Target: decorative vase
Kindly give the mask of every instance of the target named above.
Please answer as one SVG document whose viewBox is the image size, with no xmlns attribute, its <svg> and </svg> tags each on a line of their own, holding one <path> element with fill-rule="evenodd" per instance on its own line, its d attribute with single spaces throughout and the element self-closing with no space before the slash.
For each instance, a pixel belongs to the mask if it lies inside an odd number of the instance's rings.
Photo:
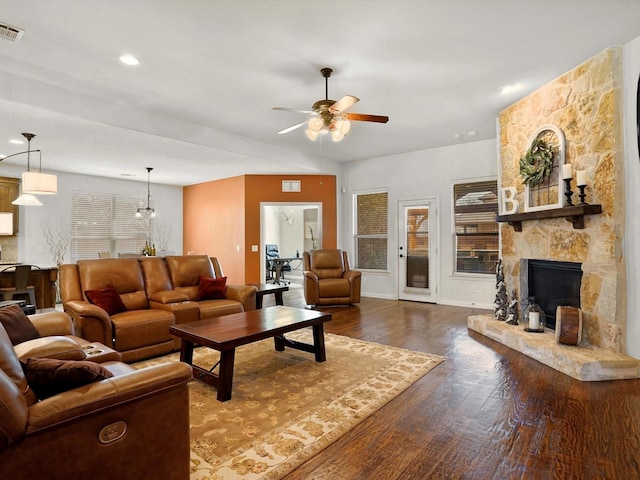
<svg viewBox="0 0 640 480">
<path fill-rule="evenodd" d="M 532 296 L 528 298 L 528 304 L 523 313 L 524 330 L 528 332 L 540 333 L 544 332 L 545 318 L 545 314 L 544 312 L 537 302 L 537 297 Z"/>
</svg>

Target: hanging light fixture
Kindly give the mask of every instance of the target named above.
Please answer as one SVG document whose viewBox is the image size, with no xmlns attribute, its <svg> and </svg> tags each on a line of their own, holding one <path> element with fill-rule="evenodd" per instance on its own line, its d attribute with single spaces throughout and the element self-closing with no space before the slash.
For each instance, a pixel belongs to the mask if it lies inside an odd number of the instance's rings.
<svg viewBox="0 0 640 480">
<path fill-rule="evenodd" d="M 151 167 L 147 167 L 146 169 L 148 173 L 147 186 L 147 208 L 138 208 L 135 215 L 136 218 L 143 218 L 147 221 L 156 217 L 155 209 L 150 207 L 150 172 L 154 169 Z"/>
<path fill-rule="evenodd" d="M 28 145 L 28 150 L 4 157 L 0 160 L 4 160 L 18 155 L 27 154 L 27 171 L 22 173 L 22 188 L 23 194 L 38 195 L 48 195 L 57 193 L 57 175 L 42 173 L 41 164 L 41 150 L 31 150 L 30 145 L 31 139 L 35 137 L 35 134 L 29 133 L 21 133 L 27 139 Z M 32 152 L 39 154 L 39 166 L 38 171 L 31 171 L 30 166 L 30 157 Z M 18 197 L 15 201 L 22 200 Z M 24 205 L 26 203 L 16 203 Z"/>
<path fill-rule="evenodd" d="M 11 202 L 13 205 L 24 206 L 42 206 L 42 203 L 36 196 L 22 192 L 22 187 L 20 187 L 20 194 L 15 200 Z"/>
</svg>

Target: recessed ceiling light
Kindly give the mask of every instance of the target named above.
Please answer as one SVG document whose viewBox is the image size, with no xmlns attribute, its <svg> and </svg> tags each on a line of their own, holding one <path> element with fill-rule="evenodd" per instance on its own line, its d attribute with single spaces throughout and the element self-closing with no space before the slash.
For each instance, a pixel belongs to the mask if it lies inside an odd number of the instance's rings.
<svg viewBox="0 0 640 480">
<path fill-rule="evenodd" d="M 508 83 L 510 84 L 505 84 L 500 86 L 497 88 L 498 92 L 505 95 L 510 94 L 519 90 L 522 89 L 523 85 L 519 83 Z"/>
<path fill-rule="evenodd" d="M 130 54 L 126 54 L 119 57 L 120 62 L 127 65 L 132 66 L 136 66 L 140 63 L 138 59 L 134 56 Z"/>
<path fill-rule="evenodd" d="M 463 136 L 459 133 L 456 133 L 452 136 L 456 139 L 459 139 Z"/>
<path fill-rule="evenodd" d="M 24 141 L 17 139 L 11 139 L 10 138 L 9 143 L 21 145 L 25 143 Z"/>
<path fill-rule="evenodd" d="M 469 131 L 468 134 L 468 136 L 473 137 L 477 136 L 477 132 L 475 131 Z"/>
</svg>

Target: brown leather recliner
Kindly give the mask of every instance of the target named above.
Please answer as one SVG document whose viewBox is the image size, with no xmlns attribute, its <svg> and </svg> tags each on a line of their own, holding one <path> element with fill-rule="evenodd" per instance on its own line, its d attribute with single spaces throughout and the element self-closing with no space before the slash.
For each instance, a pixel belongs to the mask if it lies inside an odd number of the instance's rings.
<svg viewBox="0 0 640 480">
<path fill-rule="evenodd" d="M 74 320 L 81 336 L 87 340 L 99 342 L 120 352 L 124 362 L 131 362 L 168 353 L 174 349 L 174 338 L 169 333 L 169 326 L 175 324 L 175 317 L 170 311 L 151 309 L 147 298 L 142 270 L 137 258 L 114 258 L 112 259 L 80 260 L 75 264 L 64 264 L 59 267 L 61 293 L 64 309 Z M 89 302 L 84 294 L 88 290 L 96 290 L 104 288 L 110 284 L 114 286 L 127 310 L 123 312 L 111 315 L 101 308 Z"/>
<path fill-rule="evenodd" d="M 323 249 L 303 253 L 304 277 L 304 291 L 306 304 L 311 306 L 360 303 L 361 272 L 350 269 L 346 252 L 338 249 Z"/>
<path fill-rule="evenodd" d="M 66 478 L 90 478 L 94 480 L 157 478 L 176 480 L 187 480 L 189 476 L 189 397 L 187 383 L 192 375 L 191 367 L 181 362 L 172 362 L 137 370 L 120 362 L 106 362 L 101 364 L 113 373 L 113 377 L 60 393 L 38 402 L 29 388 L 18 357 L 4 328 L 0 324 L 0 479 L 31 478 L 43 480 Z"/>
</svg>

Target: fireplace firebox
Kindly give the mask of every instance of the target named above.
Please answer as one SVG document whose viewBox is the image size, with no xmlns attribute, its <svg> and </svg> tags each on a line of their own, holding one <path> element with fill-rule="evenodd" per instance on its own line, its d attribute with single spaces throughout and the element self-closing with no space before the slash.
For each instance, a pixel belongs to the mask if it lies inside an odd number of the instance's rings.
<svg viewBox="0 0 640 480">
<path fill-rule="evenodd" d="M 524 259 L 522 266 L 521 288 L 523 303 L 529 296 L 534 296 L 545 313 L 546 319 L 546 327 L 555 330 L 556 322 L 556 307 L 564 306 L 580 307 L 580 292 L 582 276 L 581 263 L 542 260 Z"/>
</svg>

